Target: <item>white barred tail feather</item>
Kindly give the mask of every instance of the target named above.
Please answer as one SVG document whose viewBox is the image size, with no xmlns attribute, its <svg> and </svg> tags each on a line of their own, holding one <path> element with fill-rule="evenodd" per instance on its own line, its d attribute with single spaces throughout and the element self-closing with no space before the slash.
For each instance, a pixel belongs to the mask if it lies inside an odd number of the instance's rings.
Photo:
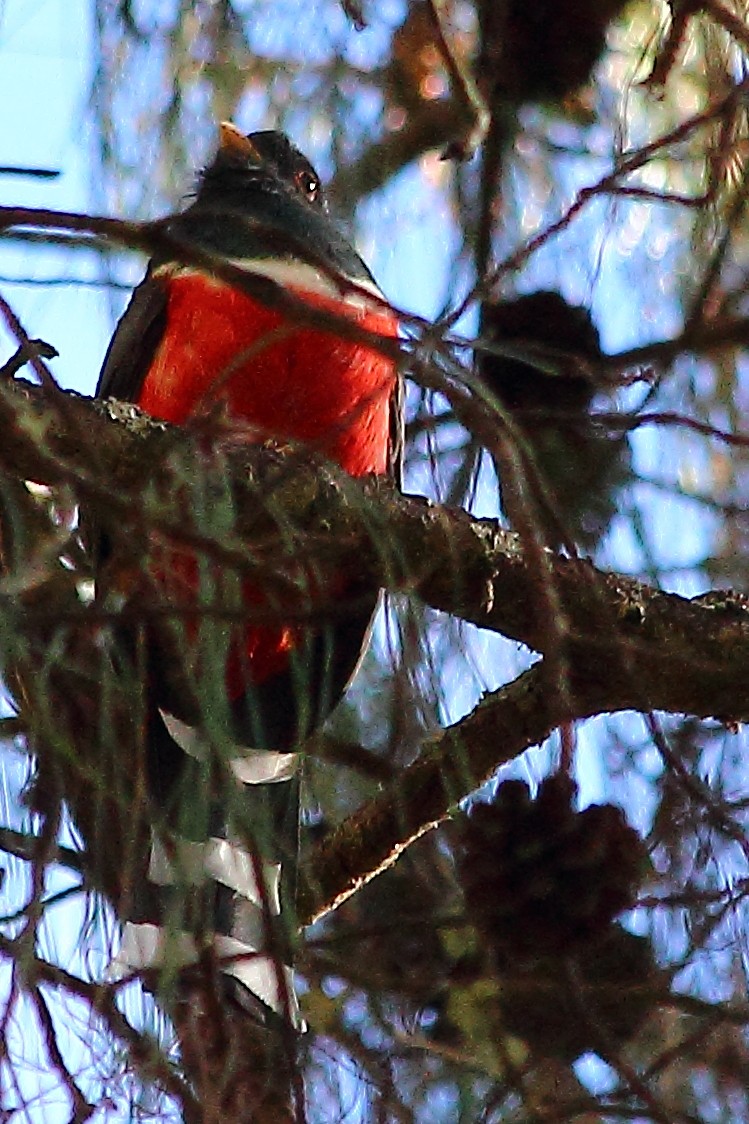
<svg viewBox="0 0 749 1124">
<path fill-rule="evenodd" d="M 295 907 L 299 838 L 300 753 L 292 751 L 324 722 L 356 672 L 379 596 L 302 640 L 283 673 L 245 692 L 223 724 L 183 693 L 181 678 L 172 687 L 173 649 L 160 645 L 161 632 L 149 631 L 147 681 L 151 704 L 145 734 L 147 785 L 152 827 L 151 841 L 121 909 L 122 943 L 109 968 L 110 979 L 140 974 L 146 987 L 165 994 L 179 994 L 184 969 L 200 964 L 216 968 L 223 993 L 265 1026 L 279 1020 L 296 1031 L 304 1030 L 291 969 L 296 920 Z"/>
<path fill-rule="evenodd" d="M 237 785 L 235 796 L 242 810 L 241 822 L 230 824 L 232 800 L 221 800 L 221 809 L 210 809 L 209 831 L 196 840 L 154 830 L 146 878 L 123 929 L 120 949 L 109 966 L 110 979 L 156 970 L 175 972 L 197 962 L 208 949 L 236 999 L 264 1023 L 275 1014 L 298 1030 L 304 1029 L 290 967 L 289 898 L 293 893 L 298 836 L 299 754 L 250 749 L 237 744 L 228 760 L 230 778 Z M 196 728 L 161 710 L 154 719 L 186 758 L 205 763 L 210 752 Z M 244 823 L 253 825 L 251 836 L 242 830 Z"/>
</svg>

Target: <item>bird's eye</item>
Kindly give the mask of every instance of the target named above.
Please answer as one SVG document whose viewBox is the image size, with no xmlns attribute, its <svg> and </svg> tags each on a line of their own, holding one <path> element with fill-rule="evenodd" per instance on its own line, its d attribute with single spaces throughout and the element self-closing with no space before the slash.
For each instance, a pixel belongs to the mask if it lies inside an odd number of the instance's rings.
<svg viewBox="0 0 749 1124">
<path fill-rule="evenodd" d="M 299 191 L 311 202 L 315 202 L 320 190 L 320 184 L 318 179 L 308 171 L 303 170 L 296 173 L 295 179 L 295 183 Z"/>
</svg>

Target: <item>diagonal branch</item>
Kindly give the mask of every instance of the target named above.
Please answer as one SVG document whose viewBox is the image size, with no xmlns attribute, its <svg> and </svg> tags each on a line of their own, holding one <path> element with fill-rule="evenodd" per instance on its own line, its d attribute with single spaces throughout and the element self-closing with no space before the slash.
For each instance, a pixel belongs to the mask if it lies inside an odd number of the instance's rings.
<svg viewBox="0 0 749 1124">
<path fill-rule="evenodd" d="M 549 644 L 549 622 L 539 617 L 534 576 L 519 538 L 491 519 L 478 519 L 418 497 L 402 496 L 380 480 L 354 481 L 299 450 L 238 446 L 230 434 L 217 470 L 229 472 L 236 487 L 238 519 L 233 533 L 214 540 L 185 525 L 184 505 L 171 514 L 162 491 L 155 505 L 147 485 L 165 463 L 183 488 L 187 473 L 179 471 L 179 462 L 212 470 L 199 451 L 205 436 L 154 422 L 134 407 L 63 396 L 70 409 L 58 415 L 44 391 L 14 384 L 0 389 L 0 468 L 50 484 L 66 483 L 92 506 L 105 528 L 126 536 L 152 526 L 181 542 L 210 551 L 229 563 L 269 582 L 279 566 L 273 538 L 283 531 L 285 552 L 301 551 L 322 573 L 355 572 L 363 585 L 413 592 L 432 606 L 545 653 Z M 547 552 L 548 574 L 567 624 L 566 655 L 579 671 L 596 675 L 600 660 L 608 659 L 611 688 L 628 687 L 632 675 L 648 686 L 644 707 L 744 719 L 749 716 L 749 615 L 745 598 L 730 594 L 691 600 L 663 592 L 627 576 L 599 571 L 588 562 Z"/>
</svg>

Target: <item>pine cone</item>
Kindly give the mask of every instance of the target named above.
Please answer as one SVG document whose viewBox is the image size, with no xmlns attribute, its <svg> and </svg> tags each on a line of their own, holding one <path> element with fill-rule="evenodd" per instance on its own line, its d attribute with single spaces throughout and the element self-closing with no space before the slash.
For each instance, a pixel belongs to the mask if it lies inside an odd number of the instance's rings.
<svg viewBox="0 0 749 1124">
<path fill-rule="evenodd" d="M 623 9 L 625 0 L 511 0 L 500 6 L 494 0 L 483 0 L 480 12 L 483 40 L 479 69 L 486 84 L 491 86 L 495 96 L 522 102 L 561 100 L 586 82 L 605 47 L 607 26 Z"/>
<path fill-rule="evenodd" d="M 528 360 L 486 352 L 480 356 L 480 371 L 486 382 L 511 412 L 530 410 L 548 412 L 551 416 L 586 410 L 595 390 L 596 365 L 602 357 L 598 332 L 586 307 L 570 305 L 558 292 L 542 290 L 506 300 L 485 302 L 483 309 L 483 335 L 500 346 L 518 341 L 529 354 Z M 542 370 L 545 363 L 553 368 L 553 374 Z M 533 359 L 537 353 L 539 366 L 534 365 Z"/>
<path fill-rule="evenodd" d="M 590 1050 L 608 1058 L 634 1036 L 644 1020 L 657 1004 L 664 990 L 664 977 L 655 964 L 650 941 L 613 924 L 601 937 L 564 963 L 551 959 L 540 961 L 531 971 L 510 973 L 500 981 L 500 1021 L 509 1033 L 524 1040 L 535 1053 L 569 1062 Z"/>
<path fill-rule="evenodd" d="M 517 346 L 528 359 L 482 351 L 477 358 L 478 373 L 521 431 L 547 498 L 540 505 L 541 518 L 550 509 L 546 534 L 551 546 L 559 540 L 558 524 L 563 524 L 574 541 L 590 549 L 601 537 L 615 511 L 617 494 L 628 474 L 629 458 L 627 439 L 610 433 L 590 415 L 591 402 L 601 381 L 600 369 L 603 358 L 598 333 L 586 308 L 570 305 L 556 292 L 541 291 L 507 300 L 484 303 L 482 335 L 499 348 Z M 522 526 L 522 511 L 516 510 L 512 476 L 501 462 L 497 464 L 503 507 L 514 526 Z"/>
<path fill-rule="evenodd" d="M 572 806 L 576 786 L 565 776 L 554 775 L 543 782 L 534 801 L 523 781 L 507 781 L 498 788 L 494 802 L 475 804 L 463 828 L 458 867 L 469 914 L 492 951 L 497 969 L 532 963 L 542 956 L 567 954 L 606 931 L 615 916 L 634 903 L 647 855 L 638 834 L 627 824 L 621 810 L 611 805 L 594 805 L 578 813 Z"/>
</svg>

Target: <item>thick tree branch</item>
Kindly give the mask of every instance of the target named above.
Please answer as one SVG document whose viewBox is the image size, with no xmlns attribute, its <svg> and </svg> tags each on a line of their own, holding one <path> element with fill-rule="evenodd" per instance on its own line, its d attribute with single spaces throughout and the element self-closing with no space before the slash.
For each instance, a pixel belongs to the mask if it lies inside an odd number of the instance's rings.
<svg viewBox="0 0 749 1124">
<path fill-rule="evenodd" d="M 491 775 L 497 768 L 547 736 L 564 717 L 544 688 L 544 670 L 539 664 L 510 685 L 484 700 L 473 713 L 426 747 L 422 755 L 376 798 L 342 823 L 311 855 L 304 872 L 309 880 L 300 900 L 300 922 L 306 925 L 339 905 L 364 883 L 391 865 L 410 844 L 445 818 L 450 809 Z"/>
<path fill-rule="evenodd" d="M 633 667 L 631 676 L 615 674 L 605 660 L 570 665 L 567 691 L 560 691 L 544 659 L 507 686 L 483 699 L 473 712 L 424 748 L 423 753 L 374 799 L 341 824 L 311 855 L 305 872 L 309 881 L 300 904 L 300 922 L 307 924 L 340 905 L 364 883 L 391 865 L 410 844 L 447 817 L 452 807 L 490 777 L 500 767 L 531 747 L 541 744 L 562 723 L 620 710 L 649 710 L 652 685 Z"/>
<path fill-rule="evenodd" d="M 350 569 L 371 585 L 416 593 L 429 605 L 504 635 L 542 653 L 562 638 L 567 659 L 581 672 L 597 675 L 601 659 L 607 659 L 612 699 L 631 692 L 631 679 L 639 681 L 642 707 L 743 719 L 749 717 L 749 603 L 736 594 L 689 600 L 622 575 L 601 572 L 586 561 L 546 552 L 549 579 L 554 585 L 562 619 L 552 622 L 539 618 L 534 596 L 539 575 L 531 573 L 520 539 L 493 520 L 477 519 L 419 498 L 401 496 L 379 480 L 354 481 L 302 454 L 263 447 L 232 447 L 230 434 L 225 462 L 239 490 L 236 534 L 213 546 L 242 566 L 242 533 L 292 529 L 301 548 L 323 568 Z M 63 411 L 37 388 L 14 385 L 0 389 L 0 468 L 49 484 L 64 483 L 80 490 L 105 526 L 128 533 L 127 523 L 140 529 L 158 514 L 160 529 L 187 535 L 181 512 L 170 523 L 160 496 L 157 513 L 151 509 L 143 488 L 167 456 L 199 457 L 194 436 L 150 420 L 133 407 L 61 395 Z M 257 560 L 245 554 L 244 563 L 258 568 Z"/>
</svg>

